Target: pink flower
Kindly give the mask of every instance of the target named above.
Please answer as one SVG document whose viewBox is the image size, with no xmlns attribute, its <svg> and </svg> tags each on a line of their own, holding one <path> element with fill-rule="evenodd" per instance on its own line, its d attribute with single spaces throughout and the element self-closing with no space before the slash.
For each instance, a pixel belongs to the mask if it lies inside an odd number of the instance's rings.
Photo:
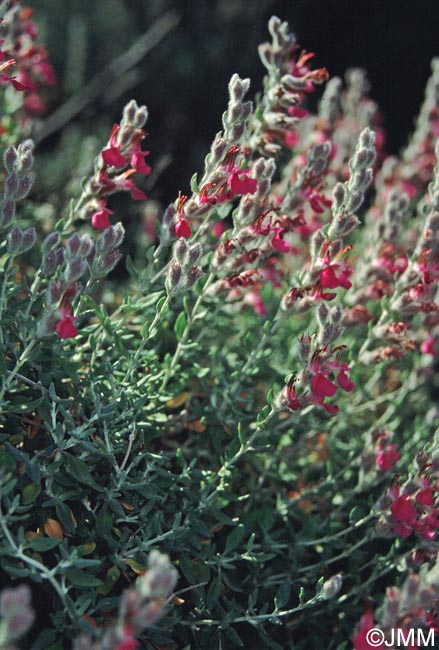
<svg viewBox="0 0 439 650">
<path fill-rule="evenodd" d="M 337 264 L 330 264 L 326 262 L 327 266 L 320 271 L 320 286 L 323 288 L 336 288 L 340 286 L 346 289 L 351 288 L 352 284 L 349 279 L 349 275 L 351 274 L 351 269 L 346 265 L 344 269 L 343 268 L 337 276 L 335 271 L 339 269 L 341 265 Z"/>
<path fill-rule="evenodd" d="M 226 229 L 224 223 L 221 221 L 219 221 L 214 224 L 212 231 L 213 236 L 220 238 L 223 233 L 224 233 Z"/>
<path fill-rule="evenodd" d="M 401 522 L 405 524 L 412 524 L 416 519 L 418 513 L 415 507 L 412 503 L 409 495 L 402 495 L 397 497 L 390 507 L 393 519 L 398 522 Z"/>
<path fill-rule="evenodd" d="M 338 373 L 337 377 L 337 381 L 340 387 L 347 392 L 350 392 L 354 390 L 355 386 L 354 382 L 352 382 L 349 378 L 347 374 L 344 370 L 342 370 Z"/>
<path fill-rule="evenodd" d="M 392 468 L 392 466 L 400 459 L 400 454 L 396 450 L 396 445 L 392 443 L 387 450 L 381 450 L 376 459 L 376 464 L 378 468 L 383 471 L 386 471 Z"/>
<path fill-rule="evenodd" d="M 286 392 L 287 404 L 290 409 L 294 411 L 299 409 L 302 405 L 301 400 L 297 398 L 296 389 L 291 381 L 287 386 Z"/>
<path fill-rule="evenodd" d="M 432 492 L 432 487 L 428 487 L 421 490 L 417 493 L 415 498 L 417 503 L 421 505 L 433 507 L 434 505 L 434 498 Z"/>
<path fill-rule="evenodd" d="M 101 155 L 104 162 L 107 166 L 112 166 L 118 168 L 124 167 L 127 163 L 125 157 L 121 154 L 120 149 L 120 145 L 117 140 L 117 135 L 121 125 L 114 124 L 110 135 L 109 146 L 107 149 L 102 150 Z"/>
<path fill-rule="evenodd" d="M 275 234 L 271 241 L 272 246 L 278 251 L 287 253 L 292 249 L 289 243 L 283 240 L 283 233 L 285 232 L 285 228 L 276 227 L 274 230 Z"/>
<path fill-rule="evenodd" d="M 376 627 L 373 618 L 373 614 L 371 610 L 367 609 L 364 613 L 360 621 L 358 633 L 354 636 L 353 641 L 354 646 L 353 650 L 371 650 L 374 648 L 378 650 L 385 650 L 385 647 L 383 643 L 371 645 L 368 640 L 368 632 Z"/>
<path fill-rule="evenodd" d="M 104 162 L 107 166 L 112 166 L 116 168 L 120 168 L 126 166 L 127 162 L 124 157 L 120 152 L 118 148 L 114 147 L 111 147 L 101 151 L 102 158 Z"/>
<path fill-rule="evenodd" d="M 284 139 L 286 147 L 293 148 L 296 146 L 300 139 L 300 137 L 297 131 L 292 130 L 288 130 L 285 134 Z"/>
<path fill-rule="evenodd" d="M 145 176 L 150 174 L 152 168 L 145 162 L 144 157 L 150 153 L 148 152 L 142 152 L 140 149 L 134 153 L 131 158 L 131 164 L 134 169 L 139 173 Z"/>
<path fill-rule="evenodd" d="M 298 119 L 302 119 L 308 115 L 308 111 L 307 110 L 297 106 L 292 106 L 288 108 L 288 113 L 289 115 Z"/>
<path fill-rule="evenodd" d="M 180 238 L 189 238 L 192 233 L 191 228 L 189 222 L 186 217 L 181 216 L 175 226 L 175 235 Z"/>
<path fill-rule="evenodd" d="M 435 356 L 435 340 L 433 336 L 429 335 L 425 341 L 421 344 L 420 349 L 422 353 L 423 354 Z"/>
<path fill-rule="evenodd" d="M 257 189 L 257 180 L 253 178 L 249 178 L 248 175 L 251 171 L 249 169 L 241 170 L 234 168 L 227 178 L 227 183 L 232 193 L 237 195 L 254 194 Z"/>
<path fill-rule="evenodd" d="M 138 650 L 138 643 L 134 636 L 133 630 L 127 625 L 123 630 L 123 637 L 121 641 L 115 646 L 115 650 Z"/>
<path fill-rule="evenodd" d="M 111 226 L 108 214 L 113 214 L 113 212 L 106 207 L 106 202 L 103 201 L 101 205 L 101 209 L 95 212 L 92 216 L 91 222 L 93 227 L 99 230 L 103 230 Z"/>
</svg>

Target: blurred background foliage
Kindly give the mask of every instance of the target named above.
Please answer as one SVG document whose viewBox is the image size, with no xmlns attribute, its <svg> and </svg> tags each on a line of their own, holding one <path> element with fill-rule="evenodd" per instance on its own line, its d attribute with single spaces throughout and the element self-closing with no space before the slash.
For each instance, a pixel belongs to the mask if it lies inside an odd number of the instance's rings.
<svg viewBox="0 0 439 650">
<path fill-rule="evenodd" d="M 119 120 L 123 106 L 132 97 L 148 106 L 150 115 L 147 127 L 150 134 L 144 147 L 152 151 L 148 161 L 155 169 L 143 189 L 162 206 L 175 199 L 179 190 L 188 193 L 190 176 L 200 169 L 214 135 L 221 127 L 221 116 L 227 101 L 227 83 L 234 72 L 252 79 L 252 96 L 260 89 L 263 71 L 257 55 L 257 45 L 267 39 L 267 20 L 274 13 L 289 22 L 303 48 L 316 52 L 316 66 L 326 66 L 331 75 L 342 75 L 347 67 L 358 66 L 366 68 L 372 83 L 372 96 L 380 104 L 388 134 L 388 149 L 394 153 L 403 145 L 419 106 L 432 57 L 439 54 L 439 40 L 434 26 L 439 24 L 439 3 L 435 0 L 355 0 L 265 0 L 69 0 L 68 4 L 55 0 L 26 0 L 40 29 L 40 41 L 45 42 L 59 77 L 59 85 L 47 91 L 47 112 L 35 136 L 38 143 L 41 163 L 38 172 L 40 193 L 60 212 L 83 174 L 89 171 L 93 157 L 108 137 L 112 124 Z M 152 28 L 155 43 L 135 65 L 127 64 L 126 53 Z M 145 208 L 116 198 L 112 204 L 125 223 Z M 102 76 L 102 71 L 115 61 L 115 66 Z M 128 65 L 128 70 L 119 69 L 119 61 Z M 86 91 L 91 81 L 92 92 Z"/>
</svg>

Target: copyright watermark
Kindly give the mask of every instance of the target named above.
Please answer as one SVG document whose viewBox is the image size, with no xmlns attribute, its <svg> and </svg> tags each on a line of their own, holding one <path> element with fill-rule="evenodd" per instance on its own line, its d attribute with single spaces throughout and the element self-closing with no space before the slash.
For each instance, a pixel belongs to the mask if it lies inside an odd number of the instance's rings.
<svg viewBox="0 0 439 650">
<path fill-rule="evenodd" d="M 366 635 L 366 640 L 370 648 L 388 648 L 400 647 L 412 648 L 435 647 L 435 631 L 432 629 L 427 631 L 420 629 L 411 629 L 405 630 L 397 628 L 392 628 L 387 636 L 380 628 L 371 628 Z"/>
</svg>

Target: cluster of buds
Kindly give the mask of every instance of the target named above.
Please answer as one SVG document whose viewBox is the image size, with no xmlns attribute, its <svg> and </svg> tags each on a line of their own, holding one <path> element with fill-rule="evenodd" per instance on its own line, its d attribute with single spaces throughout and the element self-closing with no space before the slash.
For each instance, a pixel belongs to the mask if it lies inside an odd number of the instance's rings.
<svg viewBox="0 0 439 650">
<path fill-rule="evenodd" d="M 417 471 L 400 486 L 396 478 L 376 506 L 381 513 L 377 526 L 380 534 L 393 535 L 403 538 L 409 537 L 412 533 L 416 533 L 420 538 L 428 541 L 435 540 L 439 526 L 439 508 L 436 504 L 438 497 L 439 462 L 437 458 L 432 457 L 421 451 L 416 457 Z"/>
<path fill-rule="evenodd" d="M 101 152 L 95 162 L 95 173 L 85 186 L 84 191 L 78 202 L 80 209 L 80 215 L 85 218 L 90 218 L 93 227 L 99 230 L 106 230 L 110 225 L 109 215 L 113 213 L 107 206 L 108 197 L 112 194 L 119 191 L 129 191 L 134 200 L 146 200 L 145 194 L 135 186 L 132 176 L 136 172 L 143 176 L 147 176 L 151 172 L 151 168 L 145 161 L 145 157 L 149 152 L 141 150 L 141 143 L 146 135 L 142 127 L 146 122 L 148 114 L 145 106 L 139 107 L 133 99 L 125 106 L 121 123 L 114 125 L 107 145 Z"/>
<path fill-rule="evenodd" d="M 229 99 L 228 108 L 223 117 L 224 131 L 216 135 L 209 153 L 206 157 L 204 172 L 200 183 L 194 175 L 191 182 L 192 195 L 188 197 L 180 193 L 175 204 L 167 207 L 162 218 L 160 238 L 162 247 L 175 238 L 189 238 L 192 234 L 193 223 L 199 225 L 201 219 L 211 212 L 213 206 L 225 204 L 239 197 L 256 193 L 259 182 L 251 175 L 253 170 L 247 164 L 246 156 L 248 152 L 240 143 L 246 131 L 248 119 L 252 111 L 252 103 L 243 99 L 249 88 L 249 79 L 241 79 L 235 73 L 229 84 Z M 208 218 L 202 222 L 197 235 L 201 238 L 212 226 Z"/>
<path fill-rule="evenodd" d="M 18 227 L 13 227 L 8 234 L 7 239 L 7 251 L 12 256 L 20 255 L 30 250 L 36 242 L 36 231 L 34 227 L 23 230 Z"/>
<path fill-rule="evenodd" d="M 29 631 L 33 624 L 35 619 L 35 614 L 31 606 L 31 593 L 28 585 L 21 585 L 18 587 L 3 590 L 0 595 L 0 612 L 1 616 L 0 627 L 0 648 L 7 650 L 16 650 L 15 642 L 24 636 Z"/>
<path fill-rule="evenodd" d="M 375 158 L 374 133 L 367 128 L 361 134 L 354 154 L 350 161 L 350 179 L 344 183 L 337 183 L 333 192 L 332 211 L 332 220 L 328 227 L 318 229 L 311 238 L 310 252 L 311 258 L 308 269 L 302 274 L 301 287 L 292 287 L 282 299 L 282 308 L 298 312 L 306 311 L 317 302 L 334 299 L 337 294 L 326 290 L 341 287 L 348 290 L 352 285 L 350 278 L 353 269 L 342 258 L 353 246 L 343 246 L 343 239 L 360 223 L 354 213 L 364 201 L 365 193 L 372 180 L 372 165 Z"/>
<path fill-rule="evenodd" d="M 294 148 L 298 141 L 296 127 L 298 122 L 307 116 L 308 112 L 300 106 L 307 93 L 313 92 L 316 84 L 320 84 L 329 78 L 326 68 L 311 70 L 308 62 L 315 54 L 301 51 L 296 42 L 295 34 L 289 33 L 289 24 L 274 16 L 270 20 L 268 26 L 273 42 L 262 44 L 259 49 L 259 55 L 268 73 L 264 80 L 265 91 L 258 109 L 258 116 L 254 117 L 252 124 L 252 134 L 249 140 L 250 148 L 269 156 L 277 155 L 283 147 Z"/>
<path fill-rule="evenodd" d="M 372 607 L 367 607 L 359 623 L 356 633 L 353 638 L 354 650 L 369 650 L 376 648 L 383 650 L 390 647 L 399 647 L 403 644 L 407 647 L 433 646 L 435 633 L 439 628 L 437 593 L 439 585 L 439 568 L 437 563 L 430 569 L 424 566 L 419 574 L 409 573 L 401 587 L 392 586 L 387 588 L 384 602 L 375 619 Z"/>
<path fill-rule="evenodd" d="M 1 202 L 0 209 L 0 230 L 7 230 L 11 227 L 15 214 L 15 206 L 16 202 L 26 197 L 30 190 L 34 180 L 34 176 L 31 171 L 33 163 L 33 142 L 30 140 L 26 140 L 17 147 L 10 146 L 6 149 L 3 159 L 7 173 L 4 192 Z"/>
<path fill-rule="evenodd" d="M 179 238 L 175 243 L 173 247 L 173 253 L 166 280 L 166 288 L 169 294 L 174 295 L 192 287 L 201 274 L 201 268 L 197 264 L 202 252 L 201 245 L 198 243 L 191 245 L 186 242 L 185 238 Z"/>
<path fill-rule="evenodd" d="M 91 275 L 95 278 L 102 278 L 112 271 L 120 259 L 122 255 L 119 248 L 124 238 L 125 232 L 123 224 L 119 222 L 112 226 L 111 225 L 102 232 L 100 234 L 95 242 L 95 253 L 91 265 Z"/>
<path fill-rule="evenodd" d="M 125 591 L 122 596 L 117 623 L 105 632 L 102 642 L 93 643 L 89 635 L 80 636 L 74 643 L 73 650 L 136 650 L 140 648 L 136 638 L 144 629 L 153 625 L 163 616 L 166 606 L 178 580 L 178 573 L 171 563 L 168 556 L 157 551 L 153 551 L 149 554 L 148 563 L 148 569 L 138 580 L 136 586 Z"/>
<path fill-rule="evenodd" d="M 250 176 L 252 172 L 246 161 L 247 150 L 243 147 L 241 143 L 245 136 L 249 118 L 252 112 L 252 102 L 243 100 L 248 91 L 250 83 L 248 79 L 242 79 L 236 74 L 231 77 L 229 85 L 229 99 L 227 111 L 223 114 L 223 131 L 217 134 L 212 144 L 211 149 L 205 160 L 204 174 L 198 184 L 195 176 L 192 180 L 191 187 L 193 193 L 181 208 L 175 227 L 183 220 L 185 230 L 188 232 L 189 220 L 195 221 L 205 216 L 211 210 L 212 206 L 223 204 L 243 195 L 255 193 L 257 186 L 257 180 Z M 183 235 L 175 233 L 178 237 Z M 205 222 L 204 227 L 209 227 Z"/>
<path fill-rule="evenodd" d="M 0 67 L 0 83 L 12 85 L 16 90 L 25 92 L 22 110 L 25 117 L 32 118 L 40 116 L 44 111 L 45 107 L 41 93 L 44 85 L 54 85 L 56 81 L 56 74 L 49 61 L 47 52 L 44 46 L 36 42 L 38 34 L 35 23 L 31 19 L 33 12 L 31 8 L 21 8 L 19 0 L 11 0 L 0 23 L 0 42 L 2 46 L 0 57 L 4 62 Z M 11 65 L 14 65 L 14 76 L 10 76 Z"/>
<path fill-rule="evenodd" d="M 353 156 L 349 162 L 350 175 L 348 181 L 344 183 L 337 183 L 334 189 L 332 206 L 333 218 L 328 231 L 328 237 L 346 237 L 359 223 L 355 215 L 364 201 L 366 192 L 372 181 L 373 175 L 372 167 L 376 157 L 375 140 L 375 133 L 367 126 L 361 133 Z"/>
</svg>

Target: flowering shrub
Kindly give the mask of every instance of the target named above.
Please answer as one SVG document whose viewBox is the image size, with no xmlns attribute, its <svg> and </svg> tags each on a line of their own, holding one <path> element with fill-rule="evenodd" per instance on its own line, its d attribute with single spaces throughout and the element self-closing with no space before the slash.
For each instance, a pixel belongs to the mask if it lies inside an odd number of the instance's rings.
<svg viewBox="0 0 439 650">
<path fill-rule="evenodd" d="M 437 618 L 438 447 L 435 361 L 438 347 L 439 215 L 439 66 L 436 60 L 414 133 L 399 158 L 386 155 L 378 108 L 368 96 L 364 71 L 348 70 L 345 83 L 312 66 L 313 54 L 300 49 L 287 24 L 274 17 L 269 22 L 270 41 L 259 47 L 266 73 L 263 91 L 253 103 L 247 99 L 250 81 L 233 75 L 228 106 L 201 173 L 192 176 L 189 195 L 181 194 L 159 214 L 150 207 L 142 182 L 152 172 L 144 146 L 147 109 L 130 101 L 96 159 L 93 170 L 52 228 L 32 192 L 38 155 L 27 135 L 30 121 L 39 113 L 39 84 L 55 81 L 45 51 L 36 45 L 29 13 L 13 1 L 3 12 L 2 83 L 5 87 L 1 133 L 4 165 L 0 218 L 2 241 L 0 304 L 0 489 L 1 648 L 21 643 L 36 650 L 56 650 L 72 643 L 75 649 L 123 650 L 222 647 L 367 649 L 367 632 L 376 626 L 386 635 L 394 627 L 435 629 Z M 155 222 L 145 248 L 140 226 L 137 249 L 128 256 L 112 195 L 126 191 Z M 315 115 L 307 107 L 307 97 L 326 82 Z M 118 282 L 111 271 L 124 260 L 131 281 Z"/>
</svg>

